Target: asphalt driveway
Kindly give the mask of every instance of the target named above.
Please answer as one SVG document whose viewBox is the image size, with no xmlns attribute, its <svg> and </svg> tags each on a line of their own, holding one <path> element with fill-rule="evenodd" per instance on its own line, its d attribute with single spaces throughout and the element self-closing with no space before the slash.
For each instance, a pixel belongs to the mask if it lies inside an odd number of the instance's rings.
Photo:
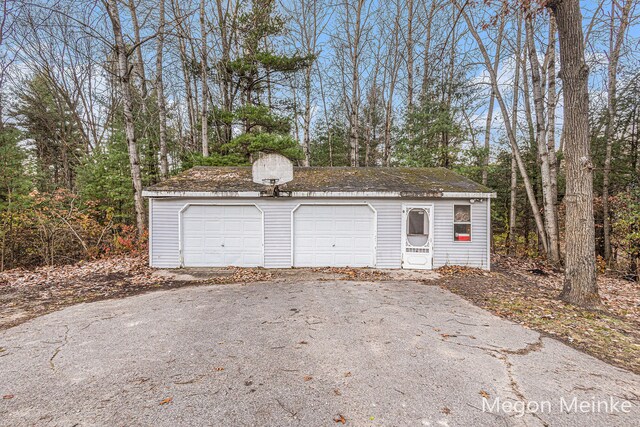
<svg viewBox="0 0 640 427">
<path fill-rule="evenodd" d="M 263 283 L 196 287 L 151 293 L 125 299 L 77 305 L 0 332 L 0 425 L 131 425 L 160 426 L 229 425 L 378 426 L 558 425 L 633 426 L 640 424 L 640 377 L 609 365 L 520 326 L 498 318 L 439 288 L 414 282 L 365 283 L 338 281 L 312 281 L 300 283 Z M 524 404 L 531 412 L 521 414 Z"/>
</svg>

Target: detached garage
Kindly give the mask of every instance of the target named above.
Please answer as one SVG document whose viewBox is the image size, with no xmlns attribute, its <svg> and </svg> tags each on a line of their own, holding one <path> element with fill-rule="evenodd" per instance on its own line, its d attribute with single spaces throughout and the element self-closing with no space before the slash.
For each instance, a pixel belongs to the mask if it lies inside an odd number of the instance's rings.
<svg viewBox="0 0 640 427">
<path fill-rule="evenodd" d="M 146 189 L 143 194 L 149 199 L 150 265 L 162 268 L 235 266 L 277 268 L 304 267 L 359 267 L 429 269 L 451 264 L 490 269 L 490 199 L 496 196 L 491 190 L 452 171 L 441 168 L 374 168 L 318 167 L 296 168 L 288 172 L 271 167 L 274 176 L 290 176 L 283 180 L 264 178 L 265 170 L 252 172 L 252 167 L 196 167 Z"/>
</svg>

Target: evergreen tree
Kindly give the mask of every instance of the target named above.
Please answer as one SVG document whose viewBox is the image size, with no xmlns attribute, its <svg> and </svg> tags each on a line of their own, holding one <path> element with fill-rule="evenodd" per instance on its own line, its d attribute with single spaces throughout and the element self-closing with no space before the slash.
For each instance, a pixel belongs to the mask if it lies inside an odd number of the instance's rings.
<svg viewBox="0 0 640 427">
<path fill-rule="evenodd" d="M 77 180 L 79 193 L 83 202 L 94 201 L 98 203 L 97 209 L 106 215 L 112 215 L 117 222 L 129 222 L 135 217 L 133 201 L 133 190 L 129 168 L 127 144 L 124 131 L 121 127 L 112 129 L 112 135 L 104 146 L 98 147 L 90 156 L 86 156 L 79 167 Z"/>
<path fill-rule="evenodd" d="M 225 72 L 221 74 L 240 94 L 240 105 L 230 112 L 222 109 L 213 109 L 212 113 L 214 124 L 219 127 L 231 126 L 241 130 L 241 134 L 215 148 L 218 152 L 213 154 L 211 160 L 205 160 L 197 156 L 190 156 L 190 163 L 199 164 L 248 164 L 256 152 L 273 152 L 282 154 L 293 160 L 301 159 L 303 155 L 300 146 L 291 135 L 291 118 L 277 109 L 274 100 L 276 85 L 283 82 L 306 67 L 315 59 L 314 55 L 301 56 L 296 53 L 291 54 L 277 51 L 274 47 L 275 39 L 283 34 L 285 22 L 281 15 L 276 11 L 276 2 L 272 0 L 252 0 L 249 9 L 240 15 L 238 31 L 241 55 L 225 64 Z"/>
<path fill-rule="evenodd" d="M 27 157 L 26 150 L 20 146 L 21 134 L 16 128 L 0 124 L 0 271 L 4 270 L 7 265 L 13 265 L 13 261 L 16 256 L 16 249 L 17 240 L 15 235 L 19 220 L 16 213 L 27 208 L 28 204 L 26 196 L 30 189 L 30 181 L 27 175 L 25 165 Z"/>
<path fill-rule="evenodd" d="M 16 90 L 17 102 L 9 113 L 17 120 L 19 126 L 24 129 L 24 137 L 32 141 L 39 174 L 37 182 L 39 190 L 48 190 L 57 187 L 75 188 L 75 170 L 83 153 L 82 139 L 72 111 L 65 100 L 70 98 L 67 94 L 61 93 L 62 89 L 51 85 L 47 77 L 42 74 L 37 74 L 24 85 Z"/>
<path fill-rule="evenodd" d="M 424 98 L 414 107 L 414 111 L 408 115 L 405 135 L 399 140 L 396 150 L 397 162 L 401 165 L 415 167 L 433 167 L 437 166 L 450 167 L 454 164 L 461 148 L 460 143 L 460 137 L 464 135 L 462 126 L 456 121 L 453 108 L 437 99 Z"/>
</svg>

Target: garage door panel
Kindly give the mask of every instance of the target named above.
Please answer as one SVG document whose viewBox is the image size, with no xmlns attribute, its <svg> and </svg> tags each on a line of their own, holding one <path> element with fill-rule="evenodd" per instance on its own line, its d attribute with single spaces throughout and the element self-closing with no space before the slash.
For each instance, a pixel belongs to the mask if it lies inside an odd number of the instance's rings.
<svg viewBox="0 0 640 427">
<path fill-rule="evenodd" d="M 333 247 L 334 242 L 333 238 L 329 237 L 321 236 L 323 237 L 318 237 L 314 239 L 312 237 L 311 240 L 315 242 L 314 247 L 317 249 L 327 249 Z"/>
<path fill-rule="evenodd" d="M 223 240 L 220 238 L 216 237 L 212 238 L 207 237 L 203 239 L 201 239 L 204 246 L 198 246 L 199 249 L 203 247 L 205 251 L 209 251 L 210 253 L 215 247 L 217 249 L 216 250 L 223 245 Z M 197 240 L 195 237 L 193 240 Z"/>
<path fill-rule="evenodd" d="M 335 231 L 339 232 L 343 232 L 350 233 L 355 230 L 354 229 L 354 220 L 352 219 L 344 219 L 342 220 L 339 219 L 335 220 L 334 225 Z"/>
<path fill-rule="evenodd" d="M 256 208 L 251 207 L 247 210 L 245 207 L 241 206 L 224 206 L 223 209 L 224 215 L 228 218 L 241 217 L 249 215 L 251 215 L 251 210 Z"/>
<path fill-rule="evenodd" d="M 373 224 L 369 221 L 360 221 L 356 220 L 350 225 L 352 226 L 354 231 L 360 233 L 366 233 L 370 231 L 368 230 L 371 230 Z"/>
<path fill-rule="evenodd" d="M 221 265 L 233 265 L 233 263 L 228 262 L 225 258 L 224 254 L 219 252 L 214 253 L 208 253 L 204 255 L 201 259 L 202 266 L 207 266 L 212 265 L 216 266 Z"/>
<path fill-rule="evenodd" d="M 301 251 L 304 249 L 312 249 L 315 247 L 315 243 L 314 239 L 302 237 L 295 241 Z"/>
<path fill-rule="evenodd" d="M 315 223 L 311 223 L 310 229 L 308 230 L 313 230 L 320 233 L 326 233 L 331 232 L 334 227 L 334 224 L 332 220 L 328 219 L 318 219 Z"/>
<path fill-rule="evenodd" d="M 311 263 L 315 262 L 319 265 L 324 266 L 330 266 L 335 264 L 334 261 L 334 257 L 332 254 L 320 253 L 321 254 L 316 254 L 315 259 Z M 310 265 L 315 267 L 315 264 Z"/>
<path fill-rule="evenodd" d="M 368 245 L 372 245 L 373 241 L 373 239 L 369 237 L 355 237 L 354 240 L 355 245 L 359 247 L 363 247 Z"/>
<path fill-rule="evenodd" d="M 357 264 L 361 264 L 370 262 L 370 255 L 368 254 L 354 254 L 353 256 L 354 260 Z"/>
<path fill-rule="evenodd" d="M 335 246 L 337 250 L 339 250 L 345 248 L 352 249 L 356 247 L 355 242 L 356 238 L 350 237 L 336 237 L 335 240 Z"/>
<path fill-rule="evenodd" d="M 355 267 L 374 266 L 375 260 L 374 248 L 375 242 L 375 213 L 366 205 L 302 205 L 294 213 L 294 265 L 299 267 L 328 266 L 351 266 Z"/>
<path fill-rule="evenodd" d="M 317 215 L 318 216 L 322 217 L 323 216 L 331 216 L 333 213 L 334 208 L 330 205 L 318 205 L 312 206 L 308 205 L 306 206 L 302 206 L 298 209 L 303 212 L 306 210 L 310 210 L 313 209 L 313 210 Z"/>
<path fill-rule="evenodd" d="M 205 227 L 205 232 L 210 233 L 221 233 L 222 231 L 222 226 L 223 224 L 221 222 L 217 221 L 206 220 L 204 227 Z M 193 232 L 197 232 L 200 230 L 194 229 Z"/>
<path fill-rule="evenodd" d="M 209 266 L 213 267 L 234 266 L 243 266 L 250 267 L 262 265 L 263 255 L 263 245 L 262 212 L 254 205 L 241 206 L 203 205 L 191 205 L 182 212 L 182 250 L 184 266 Z"/>
<path fill-rule="evenodd" d="M 256 235 L 262 232 L 262 223 L 259 221 L 248 221 L 243 224 L 243 231 Z"/>
<path fill-rule="evenodd" d="M 226 237 L 224 240 L 224 247 L 226 251 L 243 248 L 244 243 L 244 239 L 240 237 Z"/>
<path fill-rule="evenodd" d="M 253 266 L 257 266 L 261 265 L 261 254 L 245 254 L 243 258 L 243 265 Z"/>
<path fill-rule="evenodd" d="M 311 266 L 313 262 L 313 254 L 311 253 L 298 253 L 300 254 L 296 254 L 296 263 L 300 266 Z"/>
</svg>

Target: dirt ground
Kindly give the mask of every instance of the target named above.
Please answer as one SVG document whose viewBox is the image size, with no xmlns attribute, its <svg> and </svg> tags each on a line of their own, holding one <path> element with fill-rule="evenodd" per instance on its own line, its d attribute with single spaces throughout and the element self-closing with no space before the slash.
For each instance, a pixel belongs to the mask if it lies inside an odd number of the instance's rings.
<svg viewBox="0 0 640 427">
<path fill-rule="evenodd" d="M 640 374 L 640 284 L 602 274 L 598 279 L 599 292 L 603 302 L 601 310 L 590 311 L 559 301 L 558 296 L 562 288 L 563 273 L 531 260 L 494 256 L 494 267 L 491 273 L 458 267 L 446 267 L 438 270 L 441 277 L 437 284 L 461 296 L 492 313 L 548 335 L 607 362 Z"/>
</svg>

